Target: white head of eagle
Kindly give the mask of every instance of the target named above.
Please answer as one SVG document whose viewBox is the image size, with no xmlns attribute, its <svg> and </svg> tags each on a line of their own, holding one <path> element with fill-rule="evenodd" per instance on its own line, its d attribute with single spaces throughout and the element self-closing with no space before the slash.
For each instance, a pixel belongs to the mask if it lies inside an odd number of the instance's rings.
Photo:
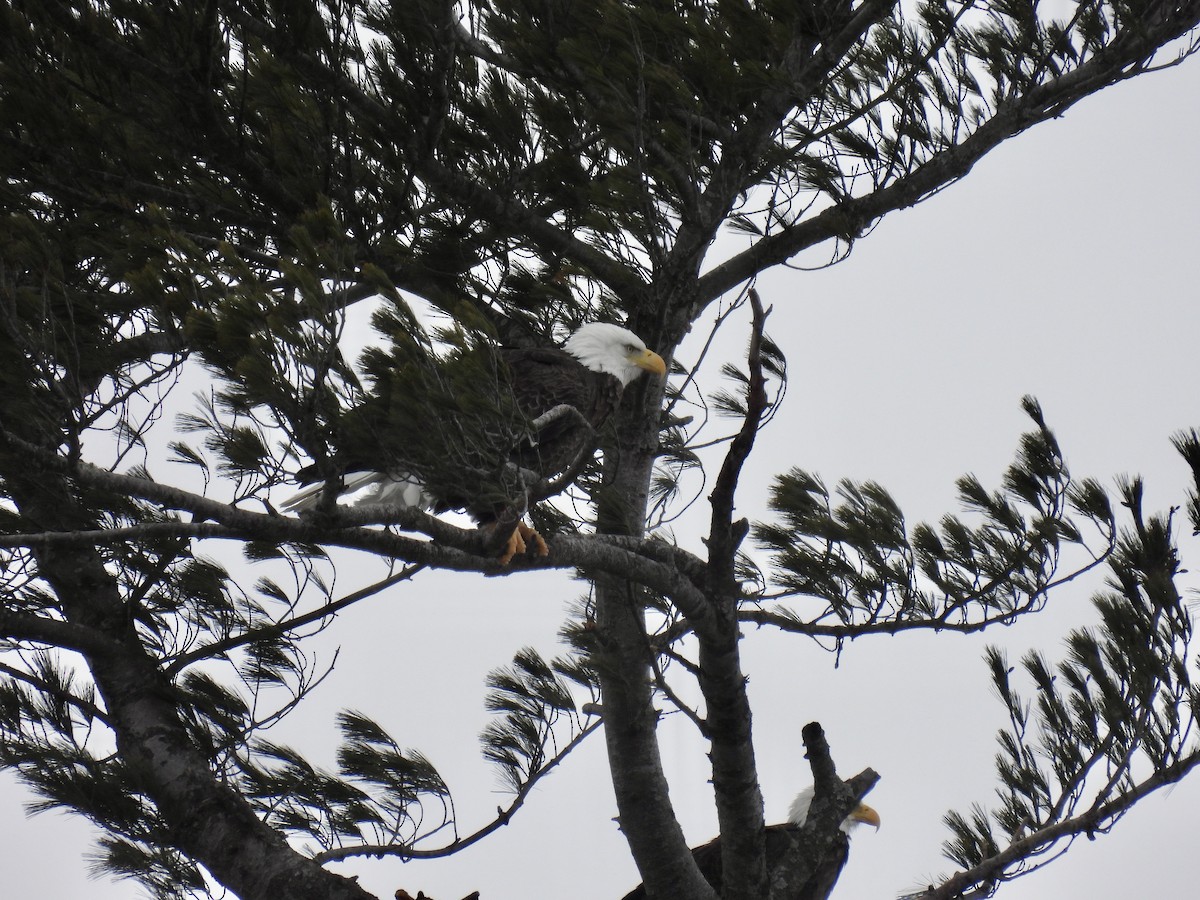
<svg viewBox="0 0 1200 900">
<path fill-rule="evenodd" d="M 565 343 L 563 349 L 591 371 L 612 375 L 620 380 L 622 386 L 626 386 L 645 372 L 649 371 L 661 376 L 665 374 L 665 363 L 657 354 L 647 348 L 644 342 L 631 331 L 615 324 L 596 322 L 582 325 Z"/>
</svg>

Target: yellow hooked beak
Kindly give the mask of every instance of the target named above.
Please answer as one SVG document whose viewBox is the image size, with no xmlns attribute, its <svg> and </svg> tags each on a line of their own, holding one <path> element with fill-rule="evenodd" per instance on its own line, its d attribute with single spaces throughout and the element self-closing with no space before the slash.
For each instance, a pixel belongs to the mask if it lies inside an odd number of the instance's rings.
<svg viewBox="0 0 1200 900">
<path fill-rule="evenodd" d="M 658 354 L 651 350 L 647 349 L 630 354 L 629 360 L 632 364 L 646 371 L 654 373 L 661 377 L 666 375 L 666 366 L 665 362 Z"/>
<path fill-rule="evenodd" d="M 853 811 L 848 818 L 855 822 L 872 825 L 878 830 L 881 824 L 880 816 L 874 809 L 861 802 L 858 807 Z"/>
</svg>

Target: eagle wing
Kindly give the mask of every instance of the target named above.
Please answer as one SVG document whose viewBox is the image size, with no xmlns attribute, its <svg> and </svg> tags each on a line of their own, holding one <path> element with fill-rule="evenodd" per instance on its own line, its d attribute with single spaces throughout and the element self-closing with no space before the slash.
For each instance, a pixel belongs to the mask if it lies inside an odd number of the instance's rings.
<svg viewBox="0 0 1200 900">
<path fill-rule="evenodd" d="M 622 385 L 616 377 L 591 371 L 565 351 L 552 347 L 526 350 L 504 350 L 502 354 L 517 407 L 528 420 L 535 420 L 556 407 L 565 405 L 573 408 L 582 419 L 568 415 L 556 418 L 541 428 L 527 445 L 518 448 L 513 461 L 524 468 L 535 471 L 543 478 L 551 478 L 565 471 L 594 440 L 596 433 L 620 403 Z"/>
</svg>

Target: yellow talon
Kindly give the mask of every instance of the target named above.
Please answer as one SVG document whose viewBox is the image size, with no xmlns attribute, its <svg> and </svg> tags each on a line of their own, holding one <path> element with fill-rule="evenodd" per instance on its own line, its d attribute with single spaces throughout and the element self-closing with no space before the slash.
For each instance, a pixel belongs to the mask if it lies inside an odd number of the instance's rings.
<svg viewBox="0 0 1200 900">
<path fill-rule="evenodd" d="M 508 538 L 503 551 L 498 557 L 498 561 L 501 566 L 507 566 L 514 557 L 525 554 L 532 548 L 536 555 L 540 557 L 547 557 L 550 552 L 545 541 L 536 530 L 522 521 L 518 522 Z"/>
<path fill-rule="evenodd" d="M 527 548 L 532 545 L 537 556 L 544 557 L 549 556 L 549 550 L 545 541 L 542 537 L 533 527 L 526 525 L 523 521 L 519 521 L 517 527 L 517 531 L 521 536 L 523 540 L 523 548 L 522 552 L 526 552 Z"/>
<path fill-rule="evenodd" d="M 526 545 L 519 528 L 513 530 L 507 540 L 504 550 L 499 557 L 498 562 L 503 566 L 507 566 L 516 555 L 524 554 L 526 551 Z"/>
</svg>

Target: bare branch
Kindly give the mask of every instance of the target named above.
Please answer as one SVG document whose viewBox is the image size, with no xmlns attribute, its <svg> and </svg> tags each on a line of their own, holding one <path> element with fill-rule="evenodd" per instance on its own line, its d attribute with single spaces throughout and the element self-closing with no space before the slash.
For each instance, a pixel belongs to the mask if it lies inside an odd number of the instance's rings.
<svg viewBox="0 0 1200 900">
<path fill-rule="evenodd" d="M 761 354 L 761 344 L 768 310 L 764 310 L 757 289 L 749 288 L 749 296 L 752 313 L 752 328 L 749 348 L 747 353 L 748 377 L 746 388 L 746 410 L 741 428 L 731 441 L 709 499 L 713 510 L 708 538 L 709 560 L 709 576 L 712 590 L 725 591 L 733 584 L 733 566 L 736 552 L 749 527 L 747 522 L 734 523 L 732 519 L 736 491 L 743 467 L 752 452 L 757 434 L 768 406 Z"/>
</svg>

